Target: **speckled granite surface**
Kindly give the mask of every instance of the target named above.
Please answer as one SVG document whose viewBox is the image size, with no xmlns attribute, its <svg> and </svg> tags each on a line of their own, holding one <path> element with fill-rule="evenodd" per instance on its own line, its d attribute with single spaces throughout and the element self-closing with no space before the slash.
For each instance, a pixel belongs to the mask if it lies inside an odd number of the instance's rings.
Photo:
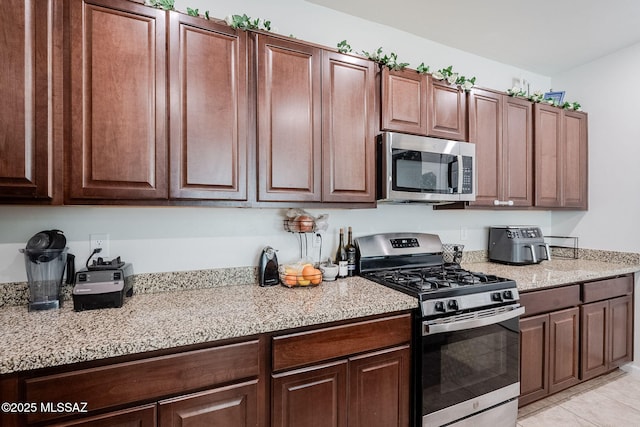
<svg viewBox="0 0 640 427">
<path fill-rule="evenodd" d="M 258 287 L 255 267 L 136 275 L 135 294 L 122 308 L 74 312 L 69 301 L 61 309 L 38 312 L 27 312 L 26 284 L 0 284 L 0 304 L 6 304 L 0 311 L 0 374 L 99 359 L 281 330 L 298 327 L 417 308 L 416 299 L 358 277 L 322 284 L 314 288 Z M 487 262 L 487 251 L 464 252 L 463 263 L 464 268 L 515 279 L 521 292 L 640 271 L 640 254 L 580 250 L 581 259 L 556 258 L 537 265 L 511 266 Z M 613 262 L 601 262 L 604 258 Z M 66 292 L 68 300 L 70 288 Z"/>
<path fill-rule="evenodd" d="M 38 312 L 28 312 L 25 306 L 4 307 L 0 311 L 0 374 L 105 358 L 160 349 L 250 335 L 279 330 L 411 309 L 417 307 L 417 299 L 357 277 L 331 282 L 324 282 L 317 287 L 291 288 L 280 286 L 262 288 L 256 285 L 222 286 L 193 290 L 138 294 L 127 300 L 122 308 L 74 312 L 70 303 L 61 309 Z"/>
<path fill-rule="evenodd" d="M 526 291 L 578 282 L 593 280 L 640 271 L 640 263 L 619 263 L 596 261 L 588 259 L 565 259 L 557 258 L 549 261 L 543 261 L 539 264 L 533 265 L 516 266 L 487 262 L 463 262 L 462 266 L 467 269 L 508 278 L 515 280 L 520 291 Z"/>
</svg>

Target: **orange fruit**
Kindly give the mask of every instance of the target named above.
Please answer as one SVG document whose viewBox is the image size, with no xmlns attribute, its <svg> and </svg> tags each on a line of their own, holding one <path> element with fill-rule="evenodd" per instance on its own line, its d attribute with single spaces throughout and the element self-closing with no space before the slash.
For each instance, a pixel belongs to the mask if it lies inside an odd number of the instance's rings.
<svg viewBox="0 0 640 427">
<path fill-rule="evenodd" d="M 314 269 L 314 274 L 310 280 L 311 284 L 315 284 L 313 285 L 319 284 L 322 280 L 322 272 L 318 269 Z"/>
<path fill-rule="evenodd" d="M 314 276 L 315 278 L 316 272 L 317 270 L 310 264 L 305 264 L 302 270 L 302 276 L 307 280 L 311 280 Z"/>
<path fill-rule="evenodd" d="M 283 279 L 284 284 L 290 286 L 296 285 L 297 281 L 297 279 L 296 275 L 292 274 L 286 274 Z"/>
</svg>

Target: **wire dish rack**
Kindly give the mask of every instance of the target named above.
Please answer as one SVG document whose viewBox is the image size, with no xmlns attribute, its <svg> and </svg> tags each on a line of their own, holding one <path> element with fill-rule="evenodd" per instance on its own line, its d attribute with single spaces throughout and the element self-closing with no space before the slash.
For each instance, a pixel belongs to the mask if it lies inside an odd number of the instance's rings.
<svg viewBox="0 0 640 427">
<path fill-rule="evenodd" d="M 579 259 L 579 252 L 578 237 L 568 236 L 545 236 L 544 239 L 552 251 L 552 257 L 556 258 L 571 259 Z"/>
</svg>

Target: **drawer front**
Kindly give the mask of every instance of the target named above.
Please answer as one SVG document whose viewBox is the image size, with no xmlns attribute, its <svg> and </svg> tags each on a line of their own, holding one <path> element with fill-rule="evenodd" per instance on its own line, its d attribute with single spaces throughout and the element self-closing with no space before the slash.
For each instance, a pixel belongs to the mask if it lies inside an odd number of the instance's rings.
<svg viewBox="0 0 640 427">
<path fill-rule="evenodd" d="M 93 411 L 114 406 L 155 399 L 244 378 L 257 377 L 259 373 L 259 341 L 254 341 L 128 362 L 29 379 L 25 381 L 26 402 L 87 402 L 87 410 Z M 28 422 L 34 422 L 69 414 L 44 413 L 36 413 L 28 415 Z"/>
<path fill-rule="evenodd" d="M 303 332 L 273 338 L 273 370 L 276 371 L 298 367 L 324 361 L 410 342 L 411 338 L 411 314 L 402 315 Z"/>
<path fill-rule="evenodd" d="M 524 316 L 529 316 L 576 306 L 581 303 L 580 294 L 580 285 L 576 284 L 567 286 L 530 292 L 524 292 L 520 294 L 520 302 L 525 308 L 525 312 Z"/>
<path fill-rule="evenodd" d="M 633 293 L 633 278 L 630 274 L 626 276 L 586 283 L 583 284 L 583 302 L 586 303 L 612 298 Z"/>
</svg>

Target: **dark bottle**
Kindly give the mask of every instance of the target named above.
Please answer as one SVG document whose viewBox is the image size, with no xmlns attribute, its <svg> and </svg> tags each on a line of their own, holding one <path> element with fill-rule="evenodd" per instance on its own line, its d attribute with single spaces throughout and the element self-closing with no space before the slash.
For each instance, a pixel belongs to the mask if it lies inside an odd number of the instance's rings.
<svg viewBox="0 0 640 427">
<path fill-rule="evenodd" d="M 347 275 L 350 277 L 355 275 L 356 265 L 356 249 L 353 243 L 352 232 L 352 227 L 348 227 L 348 240 L 347 245 L 345 249 L 347 253 Z"/>
<path fill-rule="evenodd" d="M 347 277 L 348 272 L 347 257 L 347 252 L 344 245 L 344 229 L 340 227 L 339 244 L 336 253 L 335 258 L 335 262 L 337 263 L 339 268 L 337 277 L 342 278 Z"/>
</svg>

